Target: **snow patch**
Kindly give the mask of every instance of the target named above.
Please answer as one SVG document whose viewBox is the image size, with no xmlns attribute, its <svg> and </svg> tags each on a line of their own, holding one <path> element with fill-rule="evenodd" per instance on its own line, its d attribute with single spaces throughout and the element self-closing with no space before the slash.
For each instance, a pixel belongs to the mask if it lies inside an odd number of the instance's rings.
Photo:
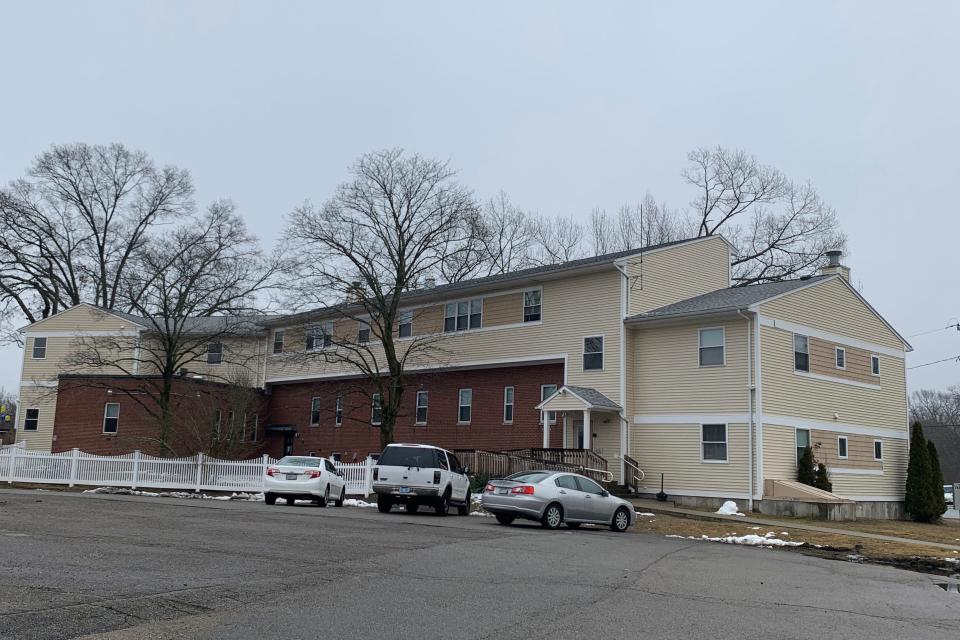
<svg viewBox="0 0 960 640">
<path fill-rule="evenodd" d="M 641 512 L 637 511 L 636 513 L 635 511 L 636 516 L 641 517 L 655 517 L 655 514 L 650 512 Z"/>
<path fill-rule="evenodd" d="M 201 493 L 178 491 L 167 491 L 153 492 L 117 487 L 99 487 L 94 489 L 85 490 L 84 493 L 139 496 L 144 497 L 159 497 L 172 498 L 229 501 L 250 501 L 263 502 L 263 494 L 242 492 L 229 495 L 212 495 Z"/>
<path fill-rule="evenodd" d="M 378 505 L 376 503 L 368 502 L 358 499 L 344 499 L 343 506 L 349 507 L 366 508 L 375 507 Z"/>
<path fill-rule="evenodd" d="M 745 516 L 745 514 L 739 512 L 738 506 L 736 502 L 732 501 L 725 501 L 723 504 L 715 513 L 720 515 L 724 515 Z"/>
<path fill-rule="evenodd" d="M 749 546 L 778 546 L 782 547 L 793 546 L 800 546 L 804 544 L 803 542 L 786 541 L 773 537 L 761 536 L 753 534 L 749 534 L 741 536 L 710 537 L 704 534 L 698 538 L 693 536 L 667 535 L 668 538 L 676 538 L 707 541 Z"/>
</svg>

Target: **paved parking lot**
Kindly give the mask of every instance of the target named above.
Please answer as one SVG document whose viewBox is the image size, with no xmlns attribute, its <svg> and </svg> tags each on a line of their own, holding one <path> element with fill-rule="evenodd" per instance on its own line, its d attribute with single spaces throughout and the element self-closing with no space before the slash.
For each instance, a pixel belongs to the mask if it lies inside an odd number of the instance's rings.
<svg viewBox="0 0 960 640">
<path fill-rule="evenodd" d="M 885 568 L 815 559 L 791 553 L 594 530 L 546 532 L 534 526 L 501 527 L 491 518 L 376 513 L 376 509 L 267 506 L 261 504 L 0 490 L 0 638 L 69 638 L 90 635 L 106 638 L 664 638 L 955 638 L 960 624 L 960 597 L 936 587 L 934 577 Z"/>
</svg>

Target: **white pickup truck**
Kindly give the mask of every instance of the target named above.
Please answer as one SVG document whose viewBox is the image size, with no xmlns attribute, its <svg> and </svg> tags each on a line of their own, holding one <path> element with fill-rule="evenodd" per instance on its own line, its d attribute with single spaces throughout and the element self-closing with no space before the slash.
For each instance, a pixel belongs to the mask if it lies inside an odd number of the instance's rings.
<svg viewBox="0 0 960 640">
<path fill-rule="evenodd" d="M 437 515 L 446 516 L 451 504 L 455 504 L 459 515 L 469 515 L 471 501 L 470 482 L 468 477 L 469 469 L 462 466 L 454 454 L 441 448 L 430 445 L 412 444 L 391 444 L 384 449 L 373 471 L 373 491 L 378 495 L 378 508 L 381 513 L 388 513 L 394 504 L 403 503 L 408 513 L 415 513 L 421 505 L 431 505 Z"/>
</svg>

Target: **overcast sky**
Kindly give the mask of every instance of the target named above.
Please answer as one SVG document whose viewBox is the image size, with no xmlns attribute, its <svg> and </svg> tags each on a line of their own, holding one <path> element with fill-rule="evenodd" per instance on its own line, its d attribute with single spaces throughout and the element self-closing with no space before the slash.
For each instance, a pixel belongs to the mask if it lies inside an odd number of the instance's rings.
<svg viewBox="0 0 960 640">
<path fill-rule="evenodd" d="M 121 143 L 147 152 L 158 162 L 192 170 L 200 203 L 228 196 L 267 245 L 275 242 L 284 215 L 306 198 L 325 200 L 355 157 L 369 150 L 395 146 L 452 161 L 462 180 L 484 198 L 504 188 L 523 209 L 588 217 L 590 209 L 638 201 L 647 191 L 675 206 L 685 206 L 694 196 L 679 176 L 689 149 L 717 144 L 745 149 L 795 179 L 812 181 L 838 213 L 849 238 L 854 282 L 879 311 L 906 336 L 944 326 L 960 317 L 957 186 L 960 142 L 959 3 L 803 2 L 705 3 L 411 2 L 323 4 L 312 2 L 23 2 L 0 6 L 3 95 L 0 101 L 0 183 L 21 176 L 33 157 L 54 142 Z M 960 354 L 960 332 L 941 331 L 914 338 L 910 366 Z M 911 388 L 960 384 L 960 363 L 945 363 L 910 371 Z M 0 351 L 0 387 L 17 388 L 21 354 L 10 348 Z"/>
</svg>

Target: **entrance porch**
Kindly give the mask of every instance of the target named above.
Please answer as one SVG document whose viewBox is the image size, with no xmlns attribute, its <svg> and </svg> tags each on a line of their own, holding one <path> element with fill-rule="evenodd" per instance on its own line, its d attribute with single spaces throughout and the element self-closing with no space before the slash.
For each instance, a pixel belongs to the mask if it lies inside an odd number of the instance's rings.
<svg viewBox="0 0 960 640">
<path fill-rule="evenodd" d="M 543 429 L 543 448 L 549 450 L 552 429 L 561 429 L 563 449 L 581 449 L 590 451 L 607 460 L 609 470 L 618 482 L 622 474 L 622 446 L 626 433 L 621 406 L 594 388 L 564 385 L 536 407 L 541 413 L 540 421 Z"/>
</svg>

